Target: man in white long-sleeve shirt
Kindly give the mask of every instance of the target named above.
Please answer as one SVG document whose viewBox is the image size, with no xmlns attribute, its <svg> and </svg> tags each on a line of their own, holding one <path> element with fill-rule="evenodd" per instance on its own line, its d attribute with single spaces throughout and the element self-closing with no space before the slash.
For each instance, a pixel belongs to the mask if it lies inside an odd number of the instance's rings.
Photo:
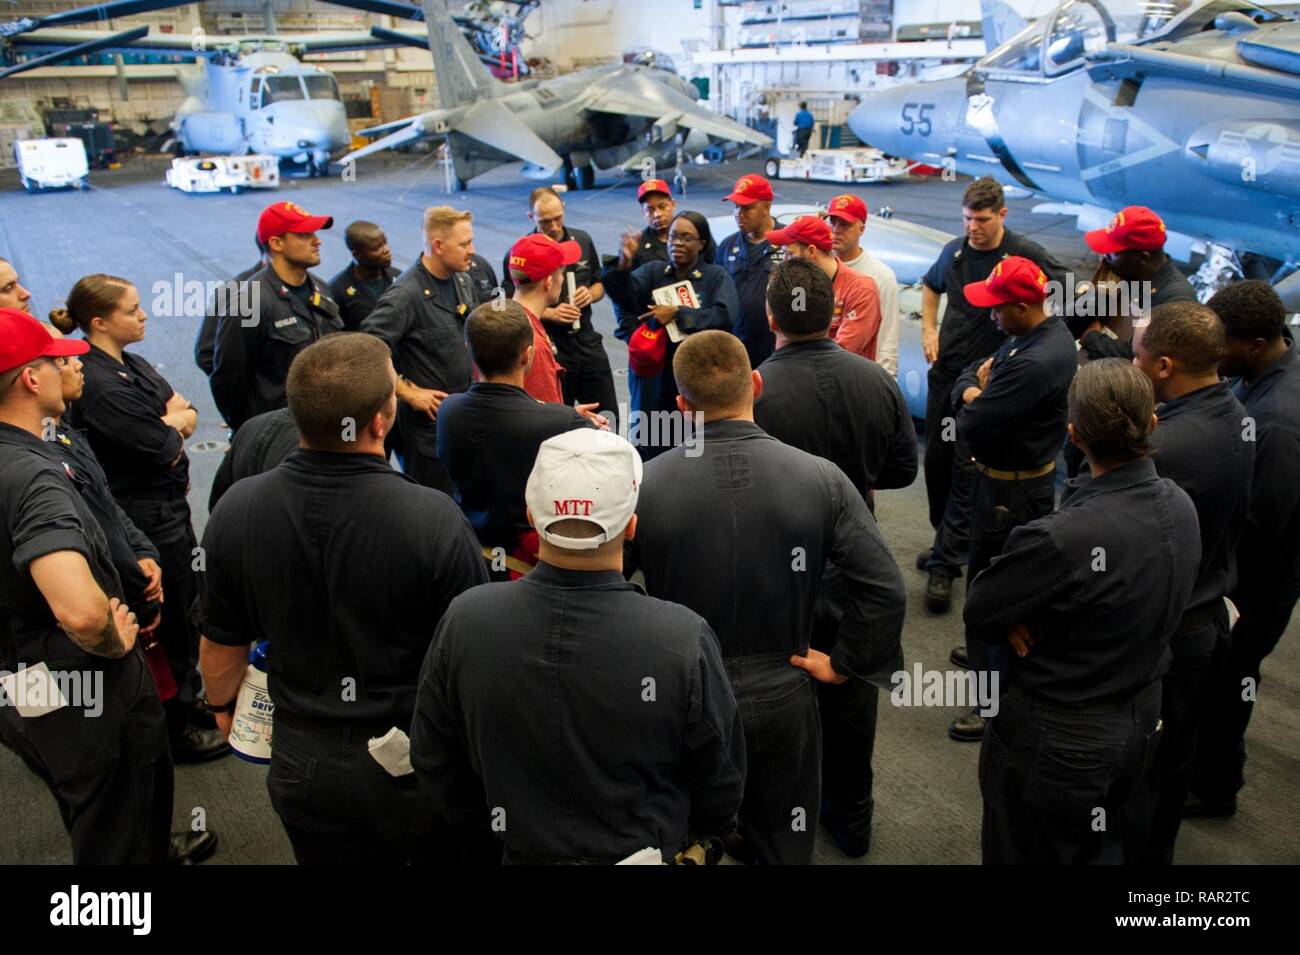
<svg viewBox="0 0 1300 955">
<path fill-rule="evenodd" d="M 894 271 L 861 247 L 860 240 L 865 230 L 868 211 L 866 203 L 849 193 L 833 198 L 826 213 L 834 238 L 834 251 L 838 259 L 854 271 L 870 277 L 876 282 L 879 292 L 882 321 L 878 335 L 876 359 L 891 375 L 897 375 L 899 330 L 898 285 Z"/>
</svg>

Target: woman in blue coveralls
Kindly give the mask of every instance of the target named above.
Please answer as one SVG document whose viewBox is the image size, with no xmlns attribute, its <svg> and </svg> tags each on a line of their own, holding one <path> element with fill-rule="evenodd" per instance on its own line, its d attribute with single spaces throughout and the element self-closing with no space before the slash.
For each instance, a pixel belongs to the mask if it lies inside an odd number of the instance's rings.
<svg viewBox="0 0 1300 955">
<path fill-rule="evenodd" d="M 675 323 L 678 330 L 686 334 L 706 329 L 731 330 L 740 310 L 734 283 L 724 268 L 711 264 L 703 251 L 714 246 L 707 220 L 695 211 L 680 212 L 671 223 L 668 238 L 669 263 L 654 261 L 633 269 L 632 264 L 639 239 L 625 236 L 617 265 L 604 268 L 601 278 L 607 293 L 631 326 L 622 337 L 628 338 L 642 327 L 653 332 Z M 655 375 L 642 375 L 629 366 L 630 413 L 641 412 L 642 418 L 654 412 L 675 412 L 678 392 L 671 365 L 677 344 L 668 340 L 662 366 Z M 700 307 L 655 304 L 653 297 L 655 290 L 689 281 Z M 667 448 L 635 442 L 646 461 Z"/>
</svg>

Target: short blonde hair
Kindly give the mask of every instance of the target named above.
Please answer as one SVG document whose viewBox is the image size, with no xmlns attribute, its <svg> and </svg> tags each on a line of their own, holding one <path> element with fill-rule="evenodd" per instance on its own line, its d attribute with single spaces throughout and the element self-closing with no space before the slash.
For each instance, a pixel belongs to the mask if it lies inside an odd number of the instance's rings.
<svg viewBox="0 0 1300 955">
<path fill-rule="evenodd" d="M 449 206 L 435 206 L 425 210 L 423 217 L 423 230 L 427 235 L 445 234 L 458 223 L 463 221 L 467 222 L 472 221 L 472 213 L 468 210 L 458 210 Z"/>
</svg>

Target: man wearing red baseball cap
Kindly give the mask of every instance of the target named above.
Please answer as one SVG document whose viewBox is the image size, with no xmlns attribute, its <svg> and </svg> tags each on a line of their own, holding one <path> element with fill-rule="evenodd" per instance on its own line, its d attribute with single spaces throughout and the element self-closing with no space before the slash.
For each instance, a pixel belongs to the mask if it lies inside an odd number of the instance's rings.
<svg viewBox="0 0 1300 955">
<path fill-rule="evenodd" d="M 876 358 L 877 339 L 881 324 L 880 297 L 875 281 L 844 266 L 833 254 L 833 239 L 831 227 L 821 217 L 809 215 L 798 218 L 786 228 L 769 232 L 766 239 L 775 246 L 788 248 L 788 255 L 808 260 L 817 266 L 832 280 L 835 308 L 829 336 L 844 349 L 872 360 Z"/>
<path fill-rule="evenodd" d="M 544 311 L 559 304 L 563 293 L 566 268 L 576 263 L 582 256 L 582 248 L 575 240 L 561 243 L 543 234 L 535 233 L 522 237 L 511 247 L 507 262 L 508 276 L 515 286 L 513 299 L 525 309 L 533 328 L 535 355 L 525 379 L 524 389 L 534 398 L 542 402 L 564 403 L 560 377 L 564 370 L 557 360 L 555 347 L 539 318 Z M 594 405 L 582 409 L 591 412 L 595 410 Z"/>
<path fill-rule="evenodd" d="M 1045 270 L 1030 259 L 1012 255 L 996 265 L 986 280 L 967 284 L 962 291 L 965 301 L 977 308 L 991 308 L 993 322 L 1008 336 L 992 357 L 972 363 L 959 375 L 950 399 L 957 410 L 956 431 L 973 456 L 975 473 L 972 501 L 968 579 L 972 581 L 1000 554 L 1013 529 L 1052 513 L 1055 503 L 1055 463 L 1066 436 L 1068 391 L 1078 365 L 1074 340 L 1062 318 L 1048 314 L 1045 306 L 1052 288 Z M 966 618 L 969 665 L 990 681 L 983 686 L 1005 685 L 1006 633 L 993 641 L 979 630 L 981 621 Z M 989 703 L 950 723 L 949 736 L 958 741 L 982 740 Z"/>
<path fill-rule="evenodd" d="M 74 482 L 83 479 L 42 440 L 50 423 L 64 413 L 62 361 L 90 350 L 84 339 L 53 339 L 33 317 L 16 309 L 0 309 L 0 552 L 0 614 L 7 623 L 0 631 L 0 676 L 4 697 L 0 710 L 0 739 L 42 778 L 55 797 L 71 840 L 73 864 L 163 864 L 167 858 L 172 808 L 172 770 L 165 719 L 142 653 L 135 646 L 139 626 L 123 595 L 104 532 Z M 74 694 L 64 692 L 70 685 L 83 688 Z"/>
<path fill-rule="evenodd" d="M 1198 302 L 1195 290 L 1164 250 L 1167 239 L 1166 225 L 1157 214 L 1147 207 L 1131 206 L 1120 211 L 1105 228 L 1085 233 L 1085 239 L 1090 248 L 1101 256 L 1104 269 L 1129 286 L 1128 300 L 1151 308 L 1173 302 Z M 1091 359 L 1110 357 L 1133 358 L 1131 334 L 1116 337 L 1105 333 L 1103 321 L 1099 318 L 1084 329 L 1079 341 Z"/>
<path fill-rule="evenodd" d="M 874 280 L 880 299 L 881 323 L 876 346 L 876 361 L 892 375 L 896 376 L 898 369 L 899 314 L 898 307 L 898 282 L 893 270 L 862 247 L 861 240 L 866 228 L 868 209 L 865 202 L 853 194 L 844 194 L 832 198 L 825 215 L 832 232 L 835 256 L 847 267 Z"/>
<path fill-rule="evenodd" d="M 4 400 L 8 390 L 20 376 L 14 373 L 20 369 L 27 371 L 24 366 L 41 364 L 43 360 L 85 355 L 89 350 L 89 344 L 83 339 L 65 338 L 55 339 L 28 311 L 10 307 L 0 308 L 0 385 L 6 386 L 0 393 L 0 401 Z M 62 414 L 61 408 L 56 414 Z"/>
<path fill-rule="evenodd" d="M 745 345 L 752 367 L 757 368 L 775 349 L 775 338 L 768 325 L 766 309 L 766 287 L 772 270 L 783 258 L 782 250 L 767 240 L 767 236 L 777 225 L 770 213 L 774 194 L 769 180 L 759 175 L 742 176 L 724 200 L 733 203 L 737 231 L 718 246 L 715 262 L 726 270 L 734 282 L 740 306 L 740 313 L 732 331 Z"/>
<path fill-rule="evenodd" d="M 315 232 L 332 227 L 332 217 L 313 215 L 291 201 L 281 201 L 264 208 L 257 223 L 257 240 L 266 248 L 270 263 L 249 280 L 229 285 L 230 293 L 216 296 L 216 340 L 210 384 L 214 399 L 226 423 L 234 430 L 255 415 L 287 406 L 285 382 L 293 357 L 310 343 L 331 332 L 344 330 L 339 310 L 330 293 L 328 283 L 308 271 L 320 263 L 320 241 Z"/>
<path fill-rule="evenodd" d="M 669 261 L 667 245 L 668 230 L 676 213 L 677 206 L 668 182 L 660 178 L 644 180 L 638 188 L 637 197 L 647 226 L 640 235 L 637 252 L 633 258 L 633 269 L 650 261 Z"/>
</svg>

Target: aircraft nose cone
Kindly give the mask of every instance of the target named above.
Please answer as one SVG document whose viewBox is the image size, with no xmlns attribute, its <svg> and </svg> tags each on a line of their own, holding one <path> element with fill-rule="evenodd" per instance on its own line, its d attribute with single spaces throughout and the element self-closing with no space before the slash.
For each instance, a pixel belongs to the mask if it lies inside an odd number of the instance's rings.
<svg viewBox="0 0 1300 955">
<path fill-rule="evenodd" d="M 869 94 L 860 105 L 851 112 L 847 122 L 855 135 L 864 143 L 895 155 L 906 155 L 911 144 L 906 144 L 900 129 L 900 119 L 905 104 L 914 100 L 914 90 L 910 93 L 894 90 L 884 90 Z"/>
<path fill-rule="evenodd" d="M 892 155 L 918 160 L 946 155 L 961 124 L 961 109 L 965 99 L 964 77 L 940 81 L 910 84 L 869 94 L 848 118 L 848 125 L 862 142 Z"/>
<path fill-rule="evenodd" d="M 344 107 L 338 102 L 312 104 L 312 114 L 300 129 L 300 144 L 305 148 L 336 149 L 348 145 L 350 139 Z"/>
</svg>

